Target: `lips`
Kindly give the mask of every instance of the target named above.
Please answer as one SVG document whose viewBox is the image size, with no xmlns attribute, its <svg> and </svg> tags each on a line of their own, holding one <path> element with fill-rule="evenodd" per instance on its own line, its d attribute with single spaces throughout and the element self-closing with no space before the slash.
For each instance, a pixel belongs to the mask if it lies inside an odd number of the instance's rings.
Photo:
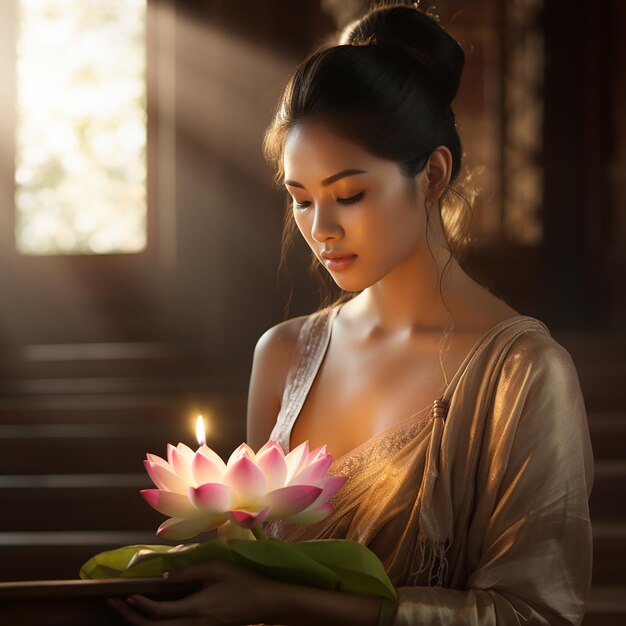
<svg viewBox="0 0 626 626">
<path fill-rule="evenodd" d="M 323 252 L 322 251 L 321 256 L 326 259 L 333 259 L 331 260 L 346 258 L 355 256 L 357 255 L 347 253 L 331 252 Z"/>
<path fill-rule="evenodd" d="M 354 254 L 337 252 L 322 252 L 321 255 L 325 262 L 327 268 L 332 271 L 338 271 L 346 269 L 352 264 L 358 255 Z"/>
</svg>

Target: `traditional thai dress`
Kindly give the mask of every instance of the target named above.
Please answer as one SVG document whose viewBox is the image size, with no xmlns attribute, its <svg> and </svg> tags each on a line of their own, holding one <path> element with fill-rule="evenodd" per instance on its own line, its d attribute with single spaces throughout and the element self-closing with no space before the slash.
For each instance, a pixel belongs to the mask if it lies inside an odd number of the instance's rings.
<svg viewBox="0 0 626 626">
<path fill-rule="evenodd" d="M 533 317 L 518 315 L 496 324 L 475 344 L 441 396 L 427 408 L 381 432 L 333 462 L 329 473 L 350 477 L 333 501 L 337 508 L 331 516 L 310 528 L 274 521 L 267 529 L 270 536 L 289 541 L 317 538 L 349 538 L 368 546 L 381 560 L 398 592 L 398 602 L 385 604 L 380 623 L 391 626 L 449 626 L 453 624 L 485 626 L 578 624 L 582 621 L 590 589 L 592 566 L 592 537 L 588 501 L 592 487 L 594 465 L 585 407 L 575 366 L 568 352 L 552 338 L 546 326 Z M 327 350 L 338 305 L 310 315 L 302 326 L 285 387 L 280 412 L 271 436 L 289 451 L 290 434 Z"/>
</svg>

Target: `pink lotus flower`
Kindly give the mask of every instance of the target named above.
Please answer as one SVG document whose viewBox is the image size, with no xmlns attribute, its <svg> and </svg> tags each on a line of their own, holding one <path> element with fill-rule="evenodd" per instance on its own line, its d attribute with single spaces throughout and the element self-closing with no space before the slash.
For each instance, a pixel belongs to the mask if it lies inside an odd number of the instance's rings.
<svg viewBox="0 0 626 626">
<path fill-rule="evenodd" d="M 188 539 L 202 532 L 210 531 L 229 521 L 245 529 L 259 528 L 265 521 L 279 519 L 303 525 L 309 525 L 321 521 L 331 513 L 333 508 L 329 501 L 346 481 L 344 476 L 331 477 L 326 475 L 333 459 L 325 445 L 310 452 L 306 441 L 285 456 L 280 443 L 269 441 L 256 453 L 244 442 L 233 452 L 226 463 L 210 448 L 203 444 L 196 452 L 181 442 L 175 447 L 168 443 L 166 460 L 149 453 L 144 464 L 157 489 L 141 490 L 142 497 L 156 510 L 170 517 L 157 529 L 157 535 L 172 539 Z"/>
</svg>

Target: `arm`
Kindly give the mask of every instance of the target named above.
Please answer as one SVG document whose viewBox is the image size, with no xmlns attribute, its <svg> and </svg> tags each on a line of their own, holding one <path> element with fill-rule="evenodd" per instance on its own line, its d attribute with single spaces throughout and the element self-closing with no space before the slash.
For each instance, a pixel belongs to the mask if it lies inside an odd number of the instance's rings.
<svg viewBox="0 0 626 626">
<path fill-rule="evenodd" d="M 271 328 L 262 335 L 255 346 L 248 396 L 247 425 L 247 442 L 255 451 L 267 442 L 280 408 L 283 390 L 301 327 L 306 317 L 302 316 L 281 323 Z"/>
<path fill-rule="evenodd" d="M 454 624 L 489 626 L 579 624 L 583 616 L 590 586 L 592 557 L 592 540 L 588 503 L 593 477 L 593 459 L 584 404 L 575 368 L 568 353 L 549 337 L 537 335 L 532 347 L 512 351 L 504 365 L 491 403 L 476 478 L 476 501 L 467 537 L 467 581 L 465 590 L 424 587 L 400 588 L 396 615 L 387 621 L 395 626 L 423 624 L 447 626 Z"/>
</svg>

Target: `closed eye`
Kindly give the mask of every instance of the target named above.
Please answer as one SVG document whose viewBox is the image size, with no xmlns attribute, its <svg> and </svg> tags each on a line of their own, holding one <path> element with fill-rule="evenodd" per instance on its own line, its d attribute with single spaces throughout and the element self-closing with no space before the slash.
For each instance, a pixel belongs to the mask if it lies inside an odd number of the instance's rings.
<svg viewBox="0 0 626 626">
<path fill-rule="evenodd" d="M 349 198 L 337 198 L 336 201 L 341 204 L 346 205 L 353 204 L 360 201 L 365 195 L 365 192 L 361 192 Z M 294 198 L 294 207 L 299 210 L 303 210 L 309 207 L 310 203 L 309 201 L 305 201 L 299 204 Z"/>
<path fill-rule="evenodd" d="M 341 198 L 337 198 L 337 201 L 342 204 L 351 204 L 355 203 L 359 201 L 365 196 L 365 192 L 360 192 L 360 193 L 350 198 L 345 199 Z"/>
</svg>

